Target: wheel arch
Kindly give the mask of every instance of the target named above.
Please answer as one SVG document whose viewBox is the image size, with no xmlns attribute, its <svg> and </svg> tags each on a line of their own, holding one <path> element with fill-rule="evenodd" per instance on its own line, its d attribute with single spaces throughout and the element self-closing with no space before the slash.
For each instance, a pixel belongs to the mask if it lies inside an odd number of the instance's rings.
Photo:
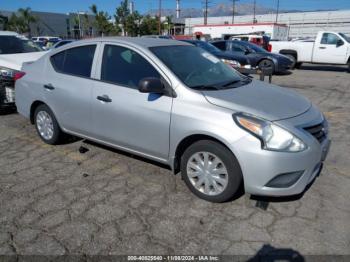
<svg viewBox="0 0 350 262">
<path fill-rule="evenodd" d="M 216 142 L 220 144 L 226 148 L 234 155 L 235 155 L 225 142 L 218 138 L 210 134 L 192 134 L 185 137 L 177 144 L 175 152 L 173 159 L 172 166 L 173 171 L 175 174 L 179 172 L 180 171 L 180 167 L 181 157 L 187 148 L 196 142 L 200 141 L 201 140 L 208 140 Z"/>
<path fill-rule="evenodd" d="M 287 55 L 287 54 L 292 55 L 295 57 L 296 61 L 298 60 L 298 55 L 297 51 L 289 49 L 283 49 L 279 51 L 280 54 Z"/>
<path fill-rule="evenodd" d="M 38 100 L 34 101 L 31 105 L 30 110 L 30 120 L 31 124 L 34 124 L 34 115 L 36 108 L 40 105 L 44 104 L 46 105 L 43 101 Z"/>
</svg>

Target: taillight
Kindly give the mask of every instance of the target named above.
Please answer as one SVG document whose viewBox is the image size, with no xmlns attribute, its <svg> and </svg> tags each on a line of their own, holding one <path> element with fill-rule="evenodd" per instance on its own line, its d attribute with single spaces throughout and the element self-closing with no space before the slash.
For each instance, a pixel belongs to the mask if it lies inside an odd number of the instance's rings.
<svg viewBox="0 0 350 262">
<path fill-rule="evenodd" d="M 270 44 L 268 44 L 268 47 L 267 49 L 270 53 L 272 50 L 272 45 Z"/>
<path fill-rule="evenodd" d="M 21 71 L 17 71 L 15 72 L 13 77 L 14 81 L 16 81 L 23 77 L 25 74 L 26 73 Z"/>
</svg>

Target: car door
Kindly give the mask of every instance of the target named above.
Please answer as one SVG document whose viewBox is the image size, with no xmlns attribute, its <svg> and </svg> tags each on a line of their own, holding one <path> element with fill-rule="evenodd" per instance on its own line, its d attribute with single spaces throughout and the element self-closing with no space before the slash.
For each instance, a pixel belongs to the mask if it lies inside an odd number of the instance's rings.
<svg viewBox="0 0 350 262">
<path fill-rule="evenodd" d="M 157 159 L 166 160 L 168 156 L 169 146 L 169 132 L 172 102 L 173 98 L 165 95 L 141 93 L 138 89 L 138 84 L 141 79 L 148 77 L 166 78 L 159 68 L 148 58 L 140 52 L 121 45 L 111 44 L 106 43 L 101 51 L 101 65 L 97 73 L 97 77 L 101 80 L 94 83 L 92 102 L 92 123 L 94 127 L 94 137 L 106 142 L 129 150 L 138 152 Z"/>
<path fill-rule="evenodd" d="M 333 33 L 323 33 L 321 40 L 322 41 L 318 44 L 316 43 L 314 47 L 313 56 L 313 62 L 320 63 L 346 64 L 346 60 L 347 46 L 341 38 L 337 35 Z"/>
<path fill-rule="evenodd" d="M 93 83 L 91 79 L 91 73 L 93 69 L 95 53 L 97 49 L 97 42 L 91 44 L 81 45 L 67 49 L 63 51 L 53 54 L 48 60 L 43 85 L 43 89 L 45 101 L 53 111 L 60 125 L 65 129 L 72 132 L 85 135 L 91 134 L 91 99 Z"/>
</svg>

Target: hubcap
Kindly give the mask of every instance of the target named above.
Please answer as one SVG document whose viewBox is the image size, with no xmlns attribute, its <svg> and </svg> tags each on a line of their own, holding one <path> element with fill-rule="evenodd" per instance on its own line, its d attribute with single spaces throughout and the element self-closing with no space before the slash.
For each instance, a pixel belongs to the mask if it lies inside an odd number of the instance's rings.
<svg viewBox="0 0 350 262">
<path fill-rule="evenodd" d="M 217 195 L 223 192 L 227 186 L 228 182 L 228 175 L 227 170 L 223 162 L 219 157 L 212 153 L 206 152 L 197 152 L 190 157 L 187 163 L 187 175 L 192 185 L 199 191 L 204 194 L 209 195 Z"/>
<path fill-rule="evenodd" d="M 40 136 L 46 140 L 48 140 L 52 139 L 54 132 L 53 122 L 51 117 L 48 113 L 44 111 L 40 111 L 37 115 L 36 118 L 36 122 L 37 128 L 39 132 Z"/>
</svg>

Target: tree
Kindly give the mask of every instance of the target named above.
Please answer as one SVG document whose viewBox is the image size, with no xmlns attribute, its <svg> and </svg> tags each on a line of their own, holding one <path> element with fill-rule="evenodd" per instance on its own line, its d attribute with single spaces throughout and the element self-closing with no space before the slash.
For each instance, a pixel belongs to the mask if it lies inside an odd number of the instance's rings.
<svg viewBox="0 0 350 262">
<path fill-rule="evenodd" d="M 129 15 L 128 15 L 126 19 L 125 30 L 127 32 L 128 36 L 137 36 L 140 32 L 140 25 L 142 21 L 142 16 L 136 11 Z"/>
<path fill-rule="evenodd" d="M 94 3 L 90 8 L 95 17 L 95 19 L 94 23 L 98 31 L 98 34 L 103 36 L 116 33 L 116 29 L 110 21 L 111 17 L 109 16 L 107 12 L 99 11 L 98 10 L 96 5 Z"/>
<path fill-rule="evenodd" d="M 18 33 L 26 33 L 27 30 L 26 29 L 25 23 L 22 17 L 18 16 L 14 13 L 10 16 L 10 17 L 8 21 L 7 30 L 14 31 Z"/>
<path fill-rule="evenodd" d="M 31 25 L 32 23 L 36 23 L 38 20 L 38 18 L 36 16 L 32 15 L 31 8 L 27 7 L 28 8 L 22 8 L 18 9 L 18 12 L 21 18 L 23 24 L 25 28 L 25 32 L 23 33 L 28 33 L 29 37 L 31 37 Z"/>
<path fill-rule="evenodd" d="M 172 18 L 174 17 L 170 16 L 166 16 L 166 20 L 165 22 L 168 36 L 169 35 L 171 34 L 171 28 L 173 27 Z"/>
<path fill-rule="evenodd" d="M 140 35 L 149 35 L 158 34 L 158 18 L 156 17 L 152 17 L 149 15 L 147 15 L 143 17 L 140 27 Z"/>
<path fill-rule="evenodd" d="M 8 17 L 3 15 L 0 13 L 0 24 L 2 24 L 2 28 L 3 30 L 7 30 L 8 24 Z"/>
<path fill-rule="evenodd" d="M 116 8 L 116 11 L 114 17 L 115 17 L 116 25 L 122 25 L 123 34 L 126 35 L 127 29 L 127 24 L 129 19 L 129 26 L 130 24 L 130 18 L 128 19 L 129 14 L 130 16 L 130 11 L 128 5 L 128 0 L 123 0 L 125 1 L 121 1 L 120 6 Z"/>
</svg>

